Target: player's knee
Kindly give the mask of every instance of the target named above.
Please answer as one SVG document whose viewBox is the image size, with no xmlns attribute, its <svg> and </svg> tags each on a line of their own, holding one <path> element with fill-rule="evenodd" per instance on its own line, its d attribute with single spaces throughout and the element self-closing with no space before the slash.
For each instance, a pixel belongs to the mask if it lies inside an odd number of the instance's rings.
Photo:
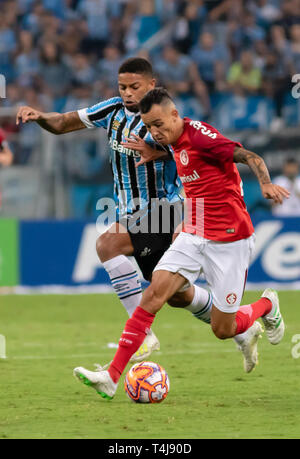
<svg viewBox="0 0 300 459">
<path fill-rule="evenodd" d="M 96 242 L 96 250 L 100 260 L 102 262 L 106 261 L 114 256 L 115 256 L 112 249 L 114 248 L 114 246 L 111 233 L 106 232 L 101 235 L 98 238 Z"/>
<path fill-rule="evenodd" d="M 227 339 L 232 337 L 232 333 L 231 330 L 229 330 L 221 324 L 213 324 L 212 322 L 211 327 L 213 332 L 218 339 L 223 340 Z"/>
</svg>

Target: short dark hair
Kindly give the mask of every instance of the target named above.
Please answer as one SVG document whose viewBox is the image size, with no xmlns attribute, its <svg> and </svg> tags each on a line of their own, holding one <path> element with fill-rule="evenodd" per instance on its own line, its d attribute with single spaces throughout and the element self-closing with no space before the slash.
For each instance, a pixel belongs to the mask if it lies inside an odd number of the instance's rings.
<svg viewBox="0 0 300 459">
<path fill-rule="evenodd" d="M 299 165 L 298 160 L 297 162 L 296 158 L 292 157 L 287 157 L 284 162 L 285 166 L 287 164 L 295 164 Z"/>
<path fill-rule="evenodd" d="M 158 87 L 151 90 L 142 98 L 142 99 L 139 104 L 140 112 L 143 114 L 147 113 L 151 110 L 152 106 L 156 104 L 159 105 L 167 101 L 169 101 L 173 102 L 172 98 L 166 89 L 162 87 Z"/>
<path fill-rule="evenodd" d="M 124 73 L 128 73 L 143 74 L 147 75 L 152 78 L 154 77 L 153 71 L 151 63 L 147 60 L 143 58 L 138 57 L 134 57 L 128 59 L 123 62 L 119 68 L 118 74 Z"/>
</svg>

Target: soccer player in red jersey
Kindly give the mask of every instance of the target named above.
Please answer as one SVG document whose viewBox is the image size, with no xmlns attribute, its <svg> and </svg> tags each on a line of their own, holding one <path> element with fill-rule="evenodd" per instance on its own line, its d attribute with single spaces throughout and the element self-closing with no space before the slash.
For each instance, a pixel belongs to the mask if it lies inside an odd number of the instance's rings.
<svg viewBox="0 0 300 459">
<path fill-rule="evenodd" d="M 144 293 L 141 303 L 126 323 L 116 354 L 107 371 L 101 368 L 96 372 L 91 372 L 81 367 L 75 369 L 74 374 L 85 383 L 92 386 L 103 398 L 113 398 L 119 379 L 131 356 L 141 344 L 157 313 L 171 296 L 190 285 L 203 273 L 213 295 L 213 305 L 211 313 L 211 328 L 218 339 L 227 339 L 246 332 L 250 327 L 254 326 L 253 343 L 248 349 L 257 356 L 257 337 L 262 329 L 256 319 L 262 318 L 270 344 L 279 344 L 284 334 L 284 323 L 279 307 L 278 293 L 270 289 L 266 289 L 258 301 L 240 307 L 245 285 L 247 272 L 254 246 L 254 229 L 243 199 L 242 182 L 235 164 L 239 162 L 247 164 L 255 174 L 260 184 L 263 196 L 279 204 L 290 195 L 285 188 L 272 184 L 264 160 L 254 153 L 244 149 L 240 143 L 229 140 L 208 124 L 180 117 L 175 105 L 168 93 L 162 88 L 157 88 L 150 91 L 140 102 L 140 109 L 143 121 L 155 140 L 162 145 L 172 144 L 178 173 L 183 184 L 188 204 L 188 210 L 182 231 L 160 260 L 154 270 L 151 283 Z M 139 140 L 135 135 L 134 139 L 128 139 L 128 147 L 139 150 Z M 157 156 L 149 158 L 145 157 L 139 163 L 158 158 Z"/>
</svg>

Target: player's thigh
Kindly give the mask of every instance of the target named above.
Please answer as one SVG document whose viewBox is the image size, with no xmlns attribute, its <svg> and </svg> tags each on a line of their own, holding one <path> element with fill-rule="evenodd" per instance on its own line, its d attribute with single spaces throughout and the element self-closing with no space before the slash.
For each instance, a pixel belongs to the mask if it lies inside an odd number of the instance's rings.
<svg viewBox="0 0 300 459">
<path fill-rule="evenodd" d="M 206 246 L 204 257 L 204 269 L 205 277 L 211 289 L 214 300 L 214 306 L 222 312 L 227 313 L 235 313 L 239 308 L 244 291 L 249 264 L 254 245 L 254 238 L 250 238 L 244 239 L 230 243 L 219 243 L 211 241 Z"/>
<path fill-rule="evenodd" d="M 96 249 L 101 262 L 104 262 L 119 255 L 124 255 L 129 256 L 133 254 L 134 250 L 130 236 L 128 232 L 124 226 L 117 222 L 116 221 L 109 229 L 99 236 L 96 243 Z"/>
<path fill-rule="evenodd" d="M 179 274 L 186 279 L 185 284 L 181 287 L 179 291 L 184 291 L 196 281 L 202 272 L 201 259 L 202 259 L 201 248 L 197 240 L 193 235 L 183 232 L 179 234 L 179 235 L 164 254 L 158 263 L 154 270 L 154 273 L 161 270 L 165 270 L 170 272 Z"/>
</svg>

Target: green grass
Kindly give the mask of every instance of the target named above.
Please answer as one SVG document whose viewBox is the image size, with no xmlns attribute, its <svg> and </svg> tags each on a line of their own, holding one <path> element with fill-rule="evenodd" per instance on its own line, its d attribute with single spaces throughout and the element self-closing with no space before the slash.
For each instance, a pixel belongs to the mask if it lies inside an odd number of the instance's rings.
<svg viewBox="0 0 300 459">
<path fill-rule="evenodd" d="M 256 370 L 250 374 L 245 374 L 242 367 L 242 356 L 236 349 L 232 340 L 220 341 L 213 336 L 210 327 L 193 318 L 188 312 L 165 306 L 155 320 L 153 328 L 161 342 L 161 351 L 152 355 L 152 359 L 166 368 L 170 378 L 171 386 L 169 395 L 161 405 L 141 405 L 130 402 L 124 392 L 122 378 L 115 398 L 111 401 L 104 400 L 92 389 L 78 382 L 72 375 L 73 367 L 82 365 L 92 369 L 94 363 L 104 364 L 112 359 L 114 350 L 107 347 L 108 342 L 117 342 L 124 326 L 126 314 L 115 295 L 39 296 L 1 296 L 0 301 L 0 333 L 6 336 L 8 360 L 0 360 L 0 438 L 79 438 L 133 439 L 248 438 L 300 438 L 300 359 L 292 358 L 292 335 L 300 333 L 299 292 L 280 292 L 281 307 L 287 327 L 285 338 L 278 346 L 271 346 L 264 335 L 259 345 L 260 363 Z M 250 292 L 244 297 L 244 304 L 258 298 L 258 293 Z"/>
</svg>

